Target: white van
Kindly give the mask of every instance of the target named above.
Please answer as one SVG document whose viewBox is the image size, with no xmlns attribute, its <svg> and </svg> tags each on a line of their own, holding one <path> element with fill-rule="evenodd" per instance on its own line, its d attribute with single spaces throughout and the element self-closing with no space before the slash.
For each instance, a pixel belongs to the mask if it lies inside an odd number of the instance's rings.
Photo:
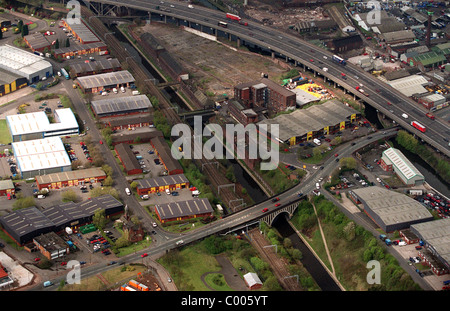
<svg viewBox="0 0 450 311">
<path fill-rule="evenodd" d="M 165 191 L 167 195 L 170 195 L 171 194 L 169 189 L 166 189 Z"/>
<path fill-rule="evenodd" d="M 113 91 L 116 95 L 118 92 L 119 91 L 115 88 L 113 88 Z"/>
<path fill-rule="evenodd" d="M 132 195 L 131 194 L 130 190 L 128 189 L 130 188 L 125 188 L 125 191 L 128 196 Z"/>
<path fill-rule="evenodd" d="M 318 183 L 316 183 L 316 188 L 319 189 L 320 189 L 320 184 Z"/>
<path fill-rule="evenodd" d="M 120 89 L 122 93 L 125 93 L 125 88 L 122 86 Z"/>
<path fill-rule="evenodd" d="M 408 117 L 408 115 L 404 113 L 402 115 L 403 118 L 407 119 Z"/>
<path fill-rule="evenodd" d="M 140 92 L 136 90 L 134 91 L 132 91 L 132 95 L 134 96 L 135 95 L 140 95 Z"/>
</svg>

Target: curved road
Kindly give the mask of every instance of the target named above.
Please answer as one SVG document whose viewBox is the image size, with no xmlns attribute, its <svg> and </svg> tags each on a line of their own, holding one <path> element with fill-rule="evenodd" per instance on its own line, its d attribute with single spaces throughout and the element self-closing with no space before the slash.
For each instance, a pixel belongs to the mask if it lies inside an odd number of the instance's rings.
<svg viewBox="0 0 450 311">
<path fill-rule="evenodd" d="M 348 91 L 354 94 L 395 121 L 401 126 L 413 133 L 446 155 L 450 156 L 449 142 L 445 140 L 450 137 L 450 130 L 448 124 L 442 120 L 432 120 L 425 116 L 426 110 L 421 106 L 388 85 L 358 67 L 351 64 L 343 66 L 331 60 L 332 54 L 296 37 L 254 22 L 248 22 L 248 26 L 242 25 L 235 21 L 225 18 L 225 13 L 219 11 L 197 6 L 188 9 L 188 4 L 171 1 L 145 0 L 130 0 L 125 3 L 116 0 L 95 0 L 94 2 L 104 3 L 127 7 L 177 18 L 185 24 L 189 23 L 196 28 L 200 29 L 200 25 L 225 32 L 245 41 L 303 64 L 323 76 L 337 83 Z M 409 125 L 412 120 L 416 120 L 428 128 L 425 134 Z M 370 97 L 365 97 L 354 88 L 361 85 Z M 217 25 L 218 21 L 223 21 L 228 24 L 228 28 L 222 28 Z M 347 77 L 346 81 L 341 79 L 341 73 L 345 73 Z M 405 113 L 410 117 L 406 120 L 400 116 Z M 324 67 L 328 68 L 327 72 L 323 71 Z M 388 101 L 393 105 L 387 105 Z"/>
<path fill-rule="evenodd" d="M 316 183 L 319 178 L 327 178 L 335 168 L 336 158 L 331 157 L 323 163 L 323 169 L 319 169 L 309 176 L 305 181 L 278 195 L 280 200 L 276 203 L 281 203 L 280 207 L 274 207 L 274 203 L 269 199 L 253 206 L 207 225 L 189 232 L 182 235 L 172 234 L 164 239 L 160 238 L 158 242 L 146 249 L 120 258 L 115 265 L 123 263 L 132 262 L 142 259 L 140 256 L 145 252 L 150 256 L 162 254 L 168 250 L 173 249 L 179 246 L 178 242 L 182 240 L 184 244 L 190 243 L 211 235 L 226 231 L 232 231 L 239 227 L 249 223 L 255 222 L 269 213 L 274 212 L 295 201 L 299 201 L 298 194 L 301 193 L 307 194 L 316 188 Z M 349 142 L 341 145 L 334 150 L 339 154 L 338 159 L 350 156 L 355 151 L 372 142 L 395 135 L 397 129 L 394 128 L 383 132 L 374 133 L 370 136 L 358 139 L 351 143 Z M 111 269 L 114 265 L 110 266 L 102 263 L 86 267 L 82 269 L 82 277 L 85 278 Z M 30 290 L 56 290 L 56 285 L 45 289 L 40 283 Z M 54 284 L 59 284 L 60 281 L 65 279 L 65 275 L 52 280 Z M 360 224 L 366 227 L 368 225 L 363 218 L 355 220 Z M 261 212 L 265 208 L 269 208 L 269 212 Z"/>
</svg>

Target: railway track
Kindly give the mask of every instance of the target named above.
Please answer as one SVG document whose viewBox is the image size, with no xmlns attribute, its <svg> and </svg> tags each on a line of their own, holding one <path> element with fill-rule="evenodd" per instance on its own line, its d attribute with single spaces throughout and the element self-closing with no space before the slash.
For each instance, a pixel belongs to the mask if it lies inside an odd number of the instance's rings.
<svg viewBox="0 0 450 311">
<path fill-rule="evenodd" d="M 295 278 L 292 278 L 288 270 L 286 265 L 281 258 L 278 257 L 273 248 L 269 248 L 271 245 L 268 244 L 264 237 L 260 234 L 259 229 L 254 229 L 249 232 L 251 236 L 251 242 L 259 252 L 266 260 L 270 265 L 282 286 L 285 290 L 292 291 L 301 291 L 303 290 L 297 282 Z"/>
<path fill-rule="evenodd" d="M 154 95 L 158 100 L 159 104 L 159 108 L 166 118 L 169 124 L 172 125 L 183 123 L 181 119 L 174 108 L 167 99 L 163 96 L 158 87 L 151 82 L 147 74 L 142 68 L 142 64 L 138 63 L 130 53 L 124 48 L 120 42 L 92 12 L 85 7 L 81 7 L 82 15 L 97 35 L 102 34 L 101 38 L 107 45 L 110 51 L 122 64 L 127 64 L 129 70 L 133 75 L 136 81 L 139 81 L 142 86 L 141 93 Z M 221 189 L 219 195 L 218 187 L 230 183 L 221 172 L 212 165 L 203 165 L 206 164 L 211 164 L 211 161 L 206 159 L 203 155 L 202 159 L 195 160 L 196 167 L 203 169 L 201 170 L 207 178 L 217 196 L 220 197 L 226 206 L 234 211 L 235 202 L 239 202 L 240 197 L 228 188 Z"/>
</svg>

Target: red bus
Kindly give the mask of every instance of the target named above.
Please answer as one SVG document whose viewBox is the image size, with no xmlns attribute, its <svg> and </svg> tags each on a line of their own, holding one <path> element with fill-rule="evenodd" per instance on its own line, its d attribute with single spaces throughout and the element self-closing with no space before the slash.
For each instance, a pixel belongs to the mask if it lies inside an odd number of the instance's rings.
<svg viewBox="0 0 450 311">
<path fill-rule="evenodd" d="M 227 12 L 226 17 L 233 20 L 239 21 L 242 19 L 237 15 L 229 13 L 228 14 Z"/>
<path fill-rule="evenodd" d="M 412 121 L 411 124 L 414 127 L 422 132 L 425 132 L 426 131 L 426 127 L 416 121 Z"/>
</svg>

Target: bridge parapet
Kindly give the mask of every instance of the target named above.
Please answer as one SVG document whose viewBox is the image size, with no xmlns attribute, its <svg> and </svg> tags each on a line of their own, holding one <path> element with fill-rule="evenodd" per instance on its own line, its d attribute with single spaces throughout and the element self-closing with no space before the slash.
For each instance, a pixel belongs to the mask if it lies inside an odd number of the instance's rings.
<svg viewBox="0 0 450 311">
<path fill-rule="evenodd" d="M 265 216 L 261 218 L 261 221 L 263 221 L 271 227 L 273 222 L 277 216 L 283 213 L 285 213 L 288 215 L 289 219 L 292 218 L 292 217 L 300 202 L 301 201 L 305 198 L 307 197 L 303 196 L 302 197 L 286 204 L 280 208 L 272 212 L 268 212 Z"/>
</svg>

